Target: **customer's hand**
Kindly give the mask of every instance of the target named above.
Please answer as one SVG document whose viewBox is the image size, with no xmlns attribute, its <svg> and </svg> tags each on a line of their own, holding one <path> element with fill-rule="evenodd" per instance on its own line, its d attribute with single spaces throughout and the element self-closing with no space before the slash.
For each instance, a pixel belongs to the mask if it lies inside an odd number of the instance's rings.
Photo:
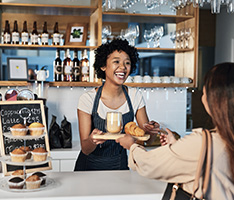
<svg viewBox="0 0 234 200">
<path fill-rule="evenodd" d="M 102 135 L 103 133 L 103 132 L 95 128 L 92 132 L 89 137 L 90 137 L 90 139 L 92 142 L 93 143 L 97 145 L 99 144 L 103 144 L 106 140 L 100 139 L 96 139 L 92 137 L 96 134 Z"/>
<path fill-rule="evenodd" d="M 128 149 L 129 150 L 131 146 L 131 145 L 135 143 L 135 139 L 129 134 L 125 134 L 125 136 L 123 137 L 119 137 L 121 138 L 116 139 L 117 144 L 118 143 L 126 149 Z"/>
<path fill-rule="evenodd" d="M 172 133 L 170 129 L 166 128 L 165 131 L 166 129 L 166 133 L 161 133 L 160 138 L 160 142 L 162 146 L 169 144 L 172 144 L 176 142 L 176 138 L 175 138 L 173 133 Z"/>
</svg>

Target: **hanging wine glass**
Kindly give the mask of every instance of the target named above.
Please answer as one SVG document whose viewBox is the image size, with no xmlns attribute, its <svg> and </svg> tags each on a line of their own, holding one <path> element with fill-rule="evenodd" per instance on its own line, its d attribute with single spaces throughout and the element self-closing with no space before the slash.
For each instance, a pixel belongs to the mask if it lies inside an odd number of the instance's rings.
<svg viewBox="0 0 234 200">
<path fill-rule="evenodd" d="M 102 43 L 106 43 L 107 42 L 107 38 L 111 35 L 111 26 L 109 25 L 105 25 L 104 27 L 103 25 L 102 32 Z"/>
<path fill-rule="evenodd" d="M 150 30 L 145 30 L 144 33 L 144 38 L 147 42 L 147 48 L 150 48 L 150 43 L 152 39 L 152 31 Z"/>
</svg>

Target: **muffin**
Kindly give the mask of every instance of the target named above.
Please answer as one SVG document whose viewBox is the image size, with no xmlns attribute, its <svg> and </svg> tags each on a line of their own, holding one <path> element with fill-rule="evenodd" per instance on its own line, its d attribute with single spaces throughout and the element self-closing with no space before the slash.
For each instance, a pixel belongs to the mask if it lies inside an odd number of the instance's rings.
<svg viewBox="0 0 234 200">
<path fill-rule="evenodd" d="M 33 122 L 35 123 L 32 123 L 28 126 L 30 135 L 35 136 L 39 136 L 43 134 L 44 132 L 45 126 L 42 124 L 38 122 Z"/>
<path fill-rule="evenodd" d="M 47 155 L 48 153 L 44 148 L 40 147 L 41 148 L 37 148 L 32 151 L 33 159 L 33 160 L 37 162 L 44 161 L 47 159 Z"/>
<path fill-rule="evenodd" d="M 23 162 L 25 161 L 27 156 L 27 152 L 24 151 L 24 150 L 17 148 L 19 149 L 16 149 L 11 152 L 10 151 L 11 161 L 14 162 Z"/>
<path fill-rule="evenodd" d="M 13 177 L 19 177 L 23 179 L 27 178 L 26 177 L 26 175 L 23 170 L 18 170 L 14 171 L 11 175 Z"/>
<path fill-rule="evenodd" d="M 10 128 L 10 130 L 13 136 L 25 136 L 26 135 L 28 130 L 26 126 L 22 124 L 16 124 Z"/>
<path fill-rule="evenodd" d="M 14 178 L 10 178 L 8 181 L 8 185 L 10 189 L 23 189 L 24 185 L 24 179 L 23 179 L 19 177 L 12 177 Z"/>
<path fill-rule="evenodd" d="M 46 176 L 47 178 L 46 174 L 45 174 L 41 172 L 36 172 L 31 175 L 36 175 L 40 177 L 42 180 L 41 185 L 45 185 L 46 181 Z"/>
<path fill-rule="evenodd" d="M 26 180 L 26 189 L 35 189 L 40 188 L 40 187 L 42 180 L 39 176 L 35 175 L 33 175 L 29 176 Z"/>
<path fill-rule="evenodd" d="M 30 159 L 32 154 L 31 153 L 32 149 L 30 147 L 26 146 L 21 146 L 20 149 L 25 151 L 26 153 L 27 151 L 27 155 L 26 159 Z"/>
</svg>

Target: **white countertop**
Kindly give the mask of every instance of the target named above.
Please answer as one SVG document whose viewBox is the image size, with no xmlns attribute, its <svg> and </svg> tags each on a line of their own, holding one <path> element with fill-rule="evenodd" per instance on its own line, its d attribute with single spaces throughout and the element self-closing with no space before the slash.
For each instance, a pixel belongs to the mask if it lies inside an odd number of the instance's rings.
<svg viewBox="0 0 234 200">
<path fill-rule="evenodd" d="M 130 170 L 124 171 L 103 171 L 69 172 L 46 172 L 47 176 L 52 179 L 57 183 L 53 187 L 49 187 L 45 189 L 40 191 L 28 192 L 14 192 L 6 191 L 1 189 L 0 195 L 0 199 L 14 200 L 31 199 L 41 199 L 45 200 L 58 199 L 83 199 L 88 200 L 92 199 L 99 200 L 111 200 L 129 199 L 140 200 L 160 200 L 166 187 L 166 183 L 142 177 L 135 172 Z"/>
</svg>

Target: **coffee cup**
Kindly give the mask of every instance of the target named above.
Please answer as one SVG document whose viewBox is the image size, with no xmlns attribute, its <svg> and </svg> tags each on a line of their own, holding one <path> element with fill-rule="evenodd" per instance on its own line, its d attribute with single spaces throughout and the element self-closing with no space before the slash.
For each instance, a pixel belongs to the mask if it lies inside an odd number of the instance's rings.
<svg viewBox="0 0 234 200">
<path fill-rule="evenodd" d="M 181 83 L 187 84 L 192 82 L 192 79 L 188 77 L 181 77 L 180 80 Z"/>
<path fill-rule="evenodd" d="M 157 76 L 154 76 L 153 79 L 153 83 L 161 83 L 161 78 Z"/>
<path fill-rule="evenodd" d="M 107 132 L 112 133 L 121 133 L 123 126 L 122 117 L 122 113 L 120 112 L 107 112 L 106 117 L 106 128 Z"/>
<path fill-rule="evenodd" d="M 134 83 L 142 83 L 143 79 L 142 81 L 142 76 L 138 75 L 134 76 Z"/>
<path fill-rule="evenodd" d="M 178 83 L 176 84 L 180 83 L 180 78 L 178 77 L 172 76 L 171 79 L 172 84 L 173 83 Z"/>
<path fill-rule="evenodd" d="M 161 78 L 163 84 L 164 83 L 170 83 L 171 81 L 170 77 L 169 76 L 165 76 Z"/>
<path fill-rule="evenodd" d="M 133 81 L 133 77 L 129 76 L 128 76 L 125 82 L 126 83 L 132 83 Z"/>
<path fill-rule="evenodd" d="M 152 81 L 152 80 L 151 76 L 147 75 L 146 74 L 143 78 L 143 82 L 146 83 L 151 83 Z"/>
</svg>

